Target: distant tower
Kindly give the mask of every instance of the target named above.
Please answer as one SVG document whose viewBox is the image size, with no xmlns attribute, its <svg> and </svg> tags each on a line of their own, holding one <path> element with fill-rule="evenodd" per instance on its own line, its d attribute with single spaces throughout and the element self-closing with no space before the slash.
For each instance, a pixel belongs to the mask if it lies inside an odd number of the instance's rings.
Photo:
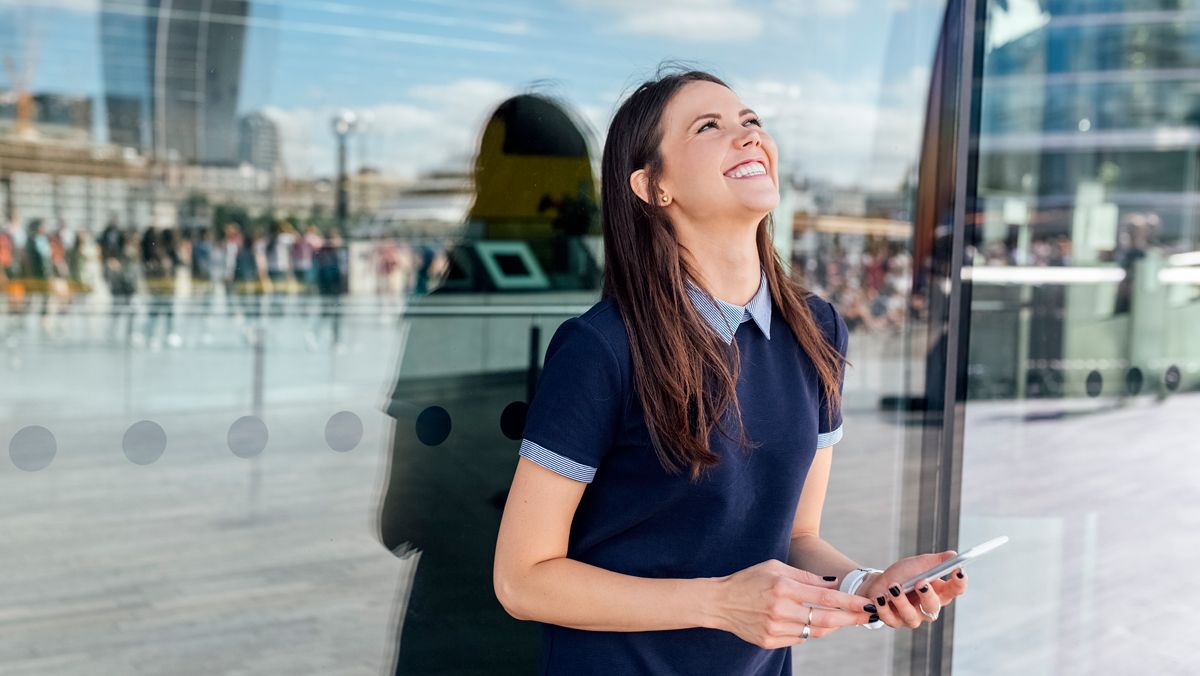
<svg viewBox="0 0 1200 676">
<path fill-rule="evenodd" d="M 241 117 L 239 139 L 239 160 L 266 171 L 274 171 L 279 168 L 280 158 L 280 145 L 279 134 L 276 124 L 268 117 L 260 112 L 252 112 Z"/>
<path fill-rule="evenodd" d="M 238 157 L 238 127 L 236 113 L 240 83 L 248 0 L 102 0 L 100 24 L 105 96 L 110 141 L 162 157 L 203 164 L 235 164 Z"/>
</svg>

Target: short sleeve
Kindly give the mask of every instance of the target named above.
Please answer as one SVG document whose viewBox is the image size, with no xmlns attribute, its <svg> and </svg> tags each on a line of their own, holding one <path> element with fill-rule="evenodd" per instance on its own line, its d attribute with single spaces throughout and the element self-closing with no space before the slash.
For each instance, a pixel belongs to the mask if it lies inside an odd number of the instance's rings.
<svg viewBox="0 0 1200 676">
<path fill-rule="evenodd" d="M 817 448 L 821 448 L 831 446 L 841 440 L 843 433 L 843 424 L 840 404 L 832 407 L 830 401 L 821 387 L 820 401 Z M 835 346 L 838 352 L 846 357 L 848 346 L 848 329 L 843 318 L 834 306 L 828 303 L 831 313 L 831 334 L 827 334 L 831 344 Z M 839 394 L 843 391 L 845 369 L 843 363 L 838 384 Z"/>
<path fill-rule="evenodd" d="M 586 483 L 591 483 L 602 459 L 615 442 L 624 411 L 625 397 L 621 369 L 613 349 L 597 329 L 583 319 L 572 317 L 559 326 L 548 345 L 543 368 L 538 380 L 534 396 L 528 407 L 519 454 L 566 477 Z"/>
</svg>

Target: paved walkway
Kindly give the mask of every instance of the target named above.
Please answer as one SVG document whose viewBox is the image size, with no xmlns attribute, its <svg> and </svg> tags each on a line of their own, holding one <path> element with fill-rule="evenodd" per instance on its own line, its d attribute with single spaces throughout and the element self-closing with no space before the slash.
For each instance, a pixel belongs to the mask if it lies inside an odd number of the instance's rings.
<svg viewBox="0 0 1200 676">
<path fill-rule="evenodd" d="M 509 483 L 518 445 L 499 432 L 501 406 L 522 396 L 522 386 L 500 385 L 474 392 L 415 397 L 397 420 L 384 414 L 400 357 L 397 326 L 387 315 L 362 313 L 346 320 L 344 350 L 306 344 L 303 318 L 271 318 L 263 352 L 261 417 L 268 435 L 262 453 L 243 458 L 230 449 L 231 425 L 256 411 L 254 350 L 232 324 L 213 323 L 213 341 L 186 332 L 181 348 L 126 348 L 77 326 L 53 341 L 19 330 L 0 361 L 0 437 L 5 443 L 0 479 L 5 508 L 0 514 L 0 670 L 5 674 L 391 674 L 414 581 L 469 578 L 477 594 L 454 601 L 463 612 L 447 619 L 446 646 L 426 632 L 420 640 L 425 651 L 459 660 L 447 673 L 526 673 L 537 646 L 536 626 L 497 614 L 495 600 L 483 597 L 500 509 L 490 500 Z M 963 516 L 964 544 L 1005 532 L 1014 542 L 972 568 L 973 587 L 958 613 L 956 673 L 1185 673 L 1189 631 L 1185 564 L 1200 552 L 1194 533 L 1200 521 L 1200 463 L 1194 455 L 1198 396 L 1184 393 L 1157 404 L 1144 398 L 1125 408 L 1099 408 L 1097 402 L 973 402 L 968 408 Z M 885 565 L 896 546 L 904 460 L 900 447 L 915 431 L 874 403 L 903 387 L 894 341 L 853 336 L 856 366 L 847 379 L 846 437 L 839 445 L 822 534 L 863 563 Z M 796 673 L 890 674 L 895 632 L 852 629 L 795 650 Z M 444 532 L 448 546 L 397 557 L 380 543 L 378 515 L 388 485 L 409 487 L 398 504 L 428 506 L 388 525 L 397 533 Z M 454 422 L 449 440 L 432 449 L 414 441 L 412 415 L 435 403 L 446 407 Z M 53 436 L 53 457 L 43 469 L 19 470 L 9 453 L 33 465 L 46 458 L 45 438 L 27 429 L 42 426 Z M 507 622 L 509 634 L 478 632 L 472 646 L 454 642 L 486 622 Z M 234 427 L 234 447 L 255 450 L 253 429 Z M 1026 417 L 1030 412 L 1095 408 L 1081 415 Z M 166 445 L 156 456 L 153 428 L 137 422 L 150 420 L 162 430 Z M 395 482 L 415 473 L 432 471 L 430 482 Z"/>
</svg>

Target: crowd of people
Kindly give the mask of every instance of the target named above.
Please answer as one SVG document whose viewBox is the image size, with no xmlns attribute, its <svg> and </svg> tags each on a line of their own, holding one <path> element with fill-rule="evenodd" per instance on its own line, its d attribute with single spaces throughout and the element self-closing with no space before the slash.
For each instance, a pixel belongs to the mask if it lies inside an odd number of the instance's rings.
<svg viewBox="0 0 1200 676">
<path fill-rule="evenodd" d="M 15 217 L 0 232 L 0 285 L 5 291 L 2 335 L 11 335 L 21 317 L 37 313 L 44 331 L 53 336 L 57 317 L 74 304 L 103 299 L 110 316 L 109 337 L 137 344 L 180 346 L 182 342 L 175 316 L 177 298 L 187 298 L 189 311 L 203 318 L 221 314 L 230 315 L 252 343 L 263 318 L 297 311 L 312 315 L 305 339 L 313 345 L 325 323 L 330 326 L 333 344 L 340 342 L 339 298 L 347 291 L 348 253 L 341 234 L 334 227 L 324 234 L 312 223 L 299 232 L 288 220 L 275 221 L 266 229 L 244 227 L 232 221 L 220 227 L 125 229 L 112 220 L 98 233 L 61 225 L 51 231 L 43 219 L 33 219 L 23 228 Z M 140 331 L 135 328 L 135 298 L 146 314 Z"/>
<path fill-rule="evenodd" d="M 836 305 L 851 331 L 889 332 L 897 333 L 901 330 L 910 311 L 911 257 L 905 243 L 867 235 L 860 250 L 848 248 L 838 236 L 825 241 L 815 251 L 796 253 L 794 267 L 802 274 L 801 283 Z"/>
</svg>

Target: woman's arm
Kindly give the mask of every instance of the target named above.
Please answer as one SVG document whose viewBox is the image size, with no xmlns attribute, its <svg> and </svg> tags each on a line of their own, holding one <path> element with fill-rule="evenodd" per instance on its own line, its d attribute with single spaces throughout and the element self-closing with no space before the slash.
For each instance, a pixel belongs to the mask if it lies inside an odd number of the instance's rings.
<svg viewBox="0 0 1200 676">
<path fill-rule="evenodd" d="M 570 525 L 586 484 L 563 477 L 521 456 L 500 524 L 494 563 L 494 587 L 499 602 L 513 617 L 587 630 L 610 631 L 647 631 L 698 627 L 719 628 L 715 605 L 719 578 L 673 579 L 645 578 L 618 573 L 565 557 Z"/>
<path fill-rule="evenodd" d="M 832 462 L 832 447 L 824 447 L 817 450 L 805 480 L 795 514 L 787 564 L 791 566 L 812 572 L 818 575 L 835 575 L 840 579 L 860 565 L 820 538 L 819 530 Z M 862 587 L 866 588 L 868 582 L 879 575 L 873 572 L 864 581 Z"/>
</svg>

